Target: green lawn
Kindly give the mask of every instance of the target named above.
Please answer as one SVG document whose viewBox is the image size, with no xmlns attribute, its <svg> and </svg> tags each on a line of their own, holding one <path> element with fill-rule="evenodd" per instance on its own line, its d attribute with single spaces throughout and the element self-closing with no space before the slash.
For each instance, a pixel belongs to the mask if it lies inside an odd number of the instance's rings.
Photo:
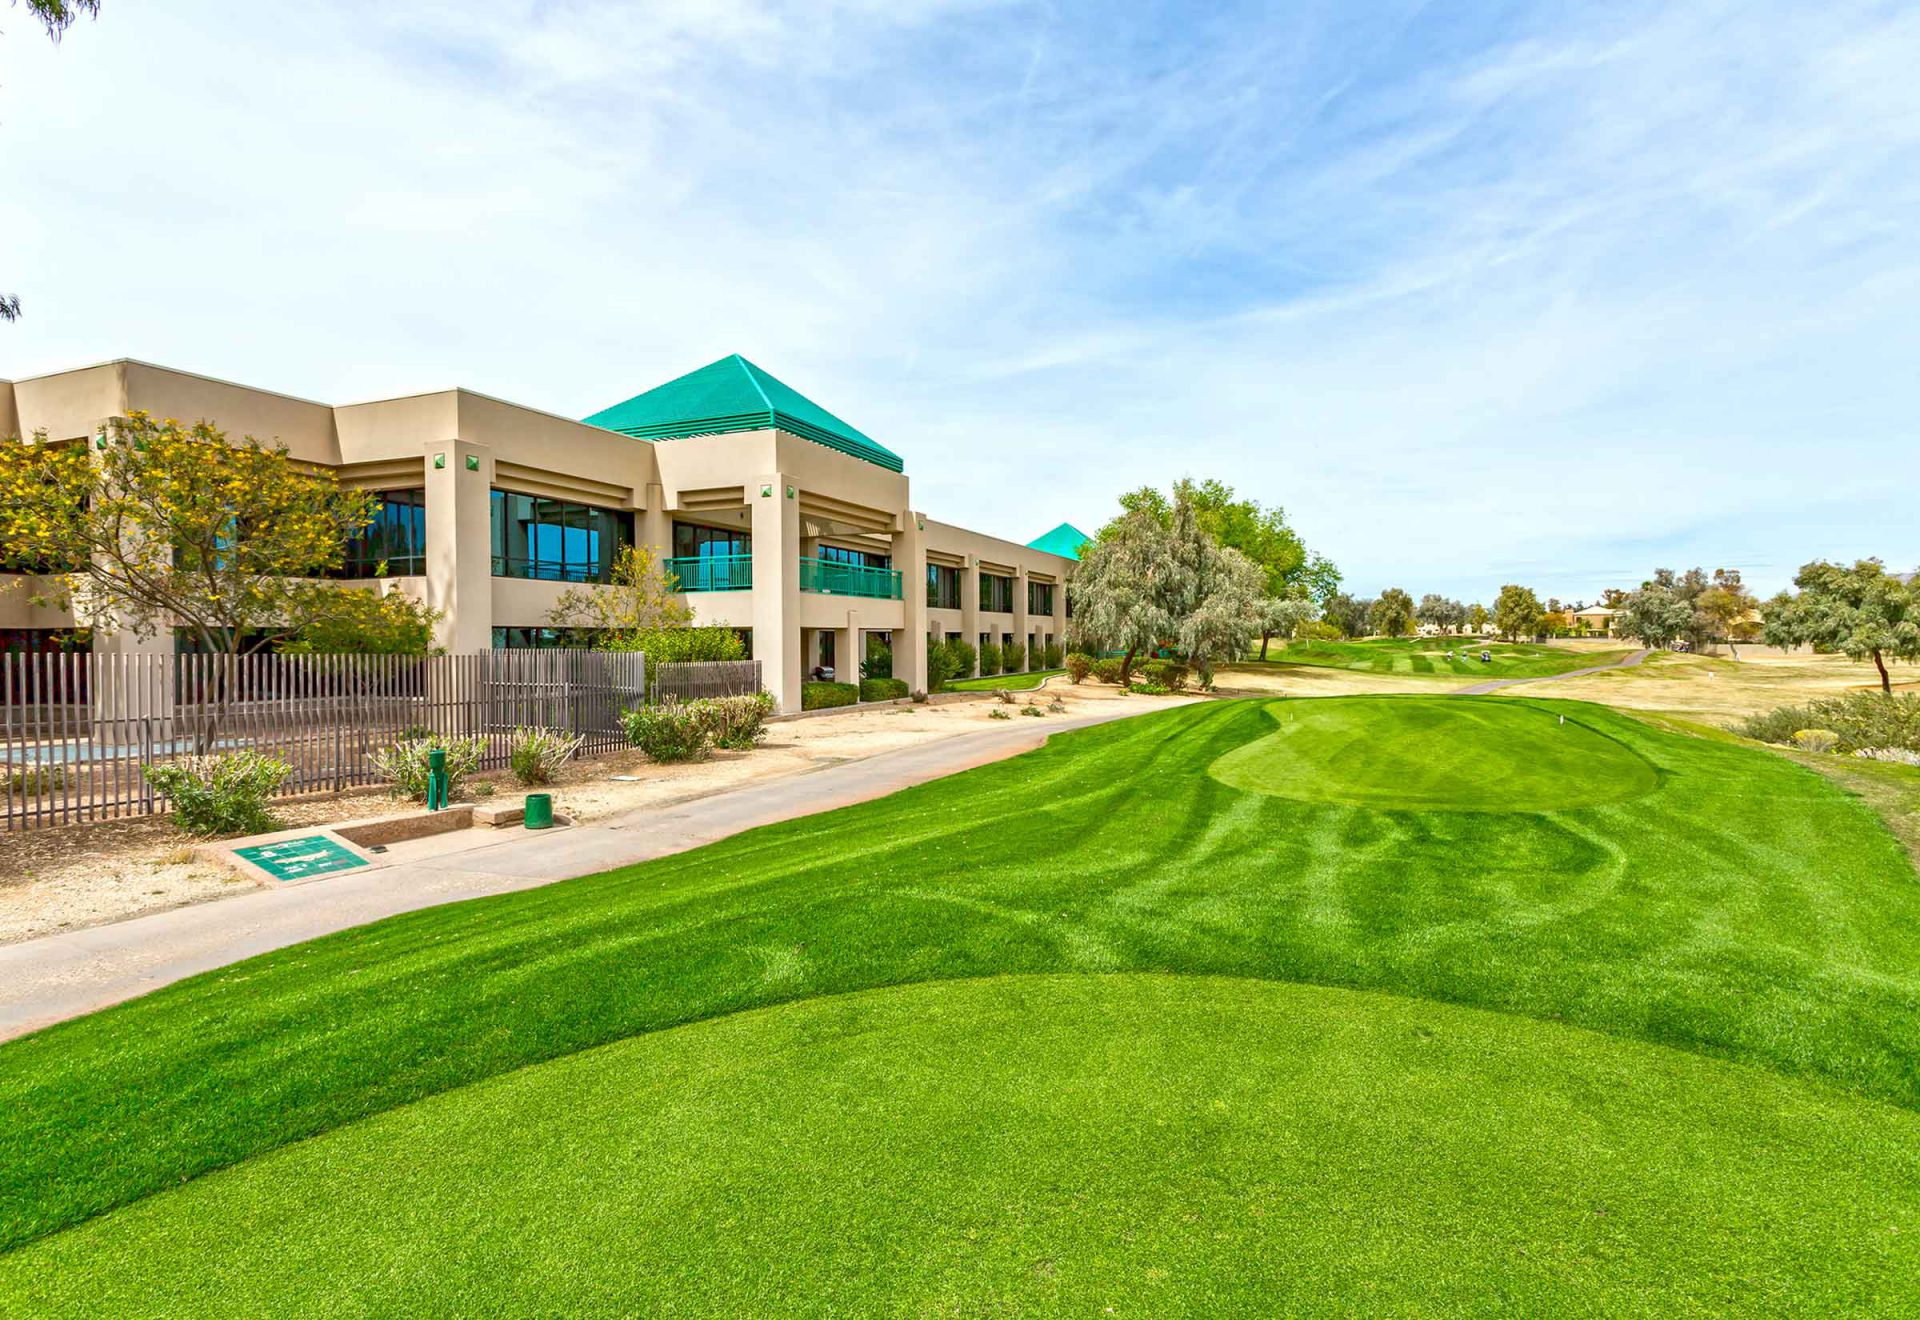
<svg viewBox="0 0 1920 1320">
<path fill-rule="evenodd" d="M 1345 642 L 1307 641 L 1289 643 L 1284 649 L 1269 647 L 1267 663 L 1301 664 L 1370 673 L 1421 676 L 1433 675 L 1481 680 L 1544 677 L 1613 662 L 1631 653 L 1631 648 L 1577 651 L 1543 644 L 1501 642 L 1470 637 L 1381 639 Z M 1491 661 L 1481 661 L 1482 652 L 1491 654 Z"/>
<path fill-rule="evenodd" d="M 1064 669 L 1043 670 L 1005 674 L 951 681 L 945 685 L 945 690 L 955 691 L 1026 690 L 1036 688 L 1048 677 L 1065 673 Z"/>
<path fill-rule="evenodd" d="M 1206 702 L 1058 736 L 1038 753 L 620 872 L 403 916 L 249 961 L 0 1047 L 0 1242 L 0 1293 L 25 1312 L 204 1313 L 666 1309 L 694 1315 L 902 1312 L 1526 1314 L 1895 1313 L 1920 1263 L 1920 881 L 1900 844 L 1865 804 L 1787 759 L 1734 742 L 1663 731 L 1594 705 L 1533 699 L 1366 697 L 1313 702 Z"/>
</svg>

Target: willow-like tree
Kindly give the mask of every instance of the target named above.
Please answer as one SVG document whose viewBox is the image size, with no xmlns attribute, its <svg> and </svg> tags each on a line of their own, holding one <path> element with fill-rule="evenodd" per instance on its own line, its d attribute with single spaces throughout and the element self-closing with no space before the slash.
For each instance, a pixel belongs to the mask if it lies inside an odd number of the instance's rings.
<svg viewBox="0 0 1920 1320">
<path fill-rule="evenodd" d="M 234 655 L 266 649 L 324 649 L 416 653 L 427 650 L 436 614 L 406 594 L 370 591 L 323 580 L 341 569 L 348 543 L 366 528 L 381 506 L 373 493 L 341 486 L 331 473 L 296 464 L 283 446 L 266 446 L 249 436 L 236 443 L 205 420 L 190 426 L 136 412 L 105 429 L 92 449 L 84 442 L 49 443 L 45 435 L 0 437 L 0 567 L 39 575 L 35 602 L 72 609 L 90 627 L 151 636 L 164 629 L 181 629 L 204 652 Z"/>
</svg>

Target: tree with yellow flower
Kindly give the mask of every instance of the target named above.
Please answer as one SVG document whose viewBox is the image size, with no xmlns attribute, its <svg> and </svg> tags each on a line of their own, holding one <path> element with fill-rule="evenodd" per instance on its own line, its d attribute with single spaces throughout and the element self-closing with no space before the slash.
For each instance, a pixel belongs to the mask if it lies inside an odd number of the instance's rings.
<svg viewBox="0 0 1920 1320">
<path fill-rule="evenodd" d="M 45 435 L 0 437 L 0 570 L 40 573 L 45 603 L 71 606 L 82 621 L 98 629 L 125 628 L 145 637 L 170 627 L 184 630 L 202 652 L 236 654 L 263 649 L 312 651 L 323 638 L 328 649 L 414 653 L 427 651 L 436 614 L 406 595 L 367 592 L 323 580 L 341 568 L 348 543 L 369 524 L 381 505 L 373 494 L 340 485 L 331 473 L 297 464 L 283 446 L 266 446 L 249 436 L 235 443 L 208 421 L 187 425 L 137 412 L 108 426 L 92 443 L 49 443 Z"/>
</svg>

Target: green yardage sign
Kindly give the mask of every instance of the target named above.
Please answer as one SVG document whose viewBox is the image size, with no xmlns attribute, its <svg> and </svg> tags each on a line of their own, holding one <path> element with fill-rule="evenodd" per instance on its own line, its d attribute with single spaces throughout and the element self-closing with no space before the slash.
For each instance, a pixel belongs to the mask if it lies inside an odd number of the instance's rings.
<svg viewBox="0 0 1920 1320">
<path fill-rule="evenodd" d="M 368 863 L 334 840 L 320 835 L 312 835 L 276 843 L 236 849 L 234 854 L 261 868 L 278 881 L 292 881 L 343 870 L 366 866 Z"/>
</svg>

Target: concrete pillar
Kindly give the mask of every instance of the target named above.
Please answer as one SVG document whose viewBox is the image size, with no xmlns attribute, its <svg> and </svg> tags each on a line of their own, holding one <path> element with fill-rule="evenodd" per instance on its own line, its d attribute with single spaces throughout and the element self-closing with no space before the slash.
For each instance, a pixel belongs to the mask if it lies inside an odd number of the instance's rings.
<svg viewBox="0 0 1920 1320">
<path fill-rule="evenodd" d="M 834 669 L 836 682 L 859 684 L 861 672 L 861 663 L 864 658 L 864 633 L 860 626 L 858 611 L 848 610 L 844 626 L 833 628 Z"/>
<path fill-rule="evenodd" d="M 782 713 L 799 711 L 804 671 L 799 623 L 799 579 L 800 523 L 796 488 L 779 472 L 750 479 L 748 490 L 751 521 L 753 578 L 753 657 L 761 661 L 762 680 Z"/>
<path fill-rule="evenodd" d="M 1065 650 L 1067 643 L 1066 596 L 1067 590 L 1066 582 L 1062 580 L 1055 583 L 1053 598 L 1052 628 L 1054 641 Z"/>
<path fill-rule="evenodd" d="M 892 656 L 892 676 L 906 682 L 910 691 L 924 691 L 927 687 L 928 584 L 924 542 L 924 519 L 910 510 L 903 513 L 892 539 L 891 560 L 902 576 L 903 628 L 894 634 Z"/>
<path fill-rule="evenodd" d="M 650 550 L 658 561 L 670 558 L 673 553 L 672 543 L 671 516 L 666 507 L 665 491 L 659 484 L 649 484 L 638 494 L 635 535 L 637 545 Z"/>
<path fill-rule="evenodd" d="M 961 573 L 961 587 L 962 639 L 977 650 L 980 644 L 980 570 L 977 556 L 969 555 Z M 976 657 L 975 674 L 979 670 Z M 971 677 L 975 675 L 970 674 L 959 677 Z"/>
<path fill-rule="evenodd" d="M 434 644 L 456 654 L 492 649 L 492 569 L 490 539 L 492 457 L 487 447 L 458 440 L 429 441 L 426 450 L 425 494 L 427 543 L 426 569 L 428 605 L 443 612 L 435 628 Z"/>
<path fill-rule="evenodd" d="M 1031 641 L 1029 619 L 1028 575 L 1025 567 L 1016 567 L 1012 585 L 1014 622 L 1013 635 L 1015 642 L 1028 647 Z M 1030 655 L 1023 659 L 1023 668 L 1033 668 Z"/>
</svg>

